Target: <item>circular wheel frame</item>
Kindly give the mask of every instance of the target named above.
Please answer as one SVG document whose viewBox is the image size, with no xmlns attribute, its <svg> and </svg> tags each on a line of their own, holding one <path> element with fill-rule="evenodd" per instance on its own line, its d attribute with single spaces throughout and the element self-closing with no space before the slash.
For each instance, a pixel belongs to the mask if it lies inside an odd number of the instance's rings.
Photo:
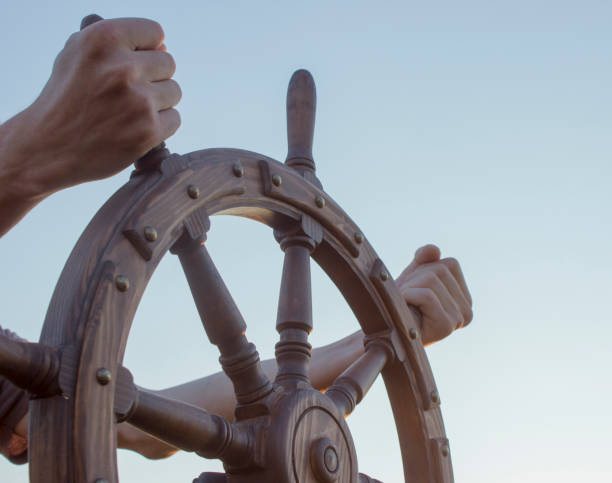
<svg viewBox="0 0 612 483">
<path fill-rule="evenodd" d="M 307 71 L 295 72 L 288 91 L 289 156 L 286 165 L 254 152 L 231 149 L 208 149 L 181 156 L 171 154 L 150 169 L 140 169 L 98 212 L 77 243 L 64 268 L 50 304 L 40 342 L 59 349 L 62 358 L 59 380 L 64 395 L 32 400 L 30 410 L 30 473 L 32 482 L 118 482 L 116 458 L 116 423 L 125 419 L 181 448 L 223 460 L 230 481 L 343 481 L 373 481 L 358 473 L 354 448 L 344 417 L 359 403 L 379 372 L 383 374 L 399 437 L 406 482 L 452 482 L 452 469 L 434 380 L 420 339 L 418 322 L 385 267 L 357 226 L 323 190 L 314 173 L 311 151 L 315 103 L 314 82 Z M 220 348 L 222 366 L 233 382 L 238 401 L 235 422 L 155 397 L 134 387 L 129 373 L 121 364 L 133 317 L 151 275 L 168 249 L 179 255 L 209 339 Z M 280 374 L 273 383 L 263 375 L 255 347 L 246 340 L 240 315 L 202 243 L 209 227 L 209 215 L 228 214 L 257 220 L 271 227 L 285 254 L 277 324 L 280 338 L 276 351 Z M 309 261 L 311 256 L 340 289 L 366 335 L 366 352 L 324 395 L 311 388 L 306 375 L 310 349 L 306 338 L 312 327 Z"/>
</svg>

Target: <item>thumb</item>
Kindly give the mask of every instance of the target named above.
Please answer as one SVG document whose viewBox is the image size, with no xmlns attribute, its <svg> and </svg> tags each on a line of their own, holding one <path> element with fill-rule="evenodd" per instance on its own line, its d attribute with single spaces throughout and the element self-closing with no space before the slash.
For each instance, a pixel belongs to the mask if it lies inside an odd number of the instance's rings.
<svg viewBox="0 0 612 483">
<path fill-rule="evenodd" d="M 435 245 L 432 244 L 428 244 L 423 246 L 416 250 L 413 261 L 411 262 L 405 270 L 405 272 L 410 272 L 416 269 L 417 267 L 426 263 L 431 263 L 440 260 L 441 253 L 439 248 Z"/>
</svg>

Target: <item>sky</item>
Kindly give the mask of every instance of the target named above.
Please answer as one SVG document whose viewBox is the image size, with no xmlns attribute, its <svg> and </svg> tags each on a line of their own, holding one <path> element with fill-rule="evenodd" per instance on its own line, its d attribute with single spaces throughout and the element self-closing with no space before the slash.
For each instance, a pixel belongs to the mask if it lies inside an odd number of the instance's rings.
<svg viewBox="0 0 612 483">
<path fill-rule="evenodd" d="M 415 249 L 429 242 L 460 261 L 474 300 L 473 324 L 427 350 L 439 390 L 457 483 L 612 482 L 609 464 L 612 392 L 610 385 L 612 322 L 609 306 L 612 296 L 611 119 L 612 106 L 611 1 L 366 1 L 259 2 L 219 1 L 44 2 L 24 1 L 3 4 L 0 17 L 2 56 L 0 122 L 30 105 L 49 77 L 53 60 L 84 15 L 94 12 L 106 18 L 136 16 L 156 19 L 165 27 L 167 48 L 178 64 L 175 78 L 182 86 L 182 128 L 166 143 L 173 152 L 184 153 L 208 147 L 237 147 L 285 160 L 285 88 L 294 69 L 308 68 L 316 79 L 318 100 L 314 150 L 318 174 L 326 190 L 358 224 L 395 277 L 411 260 Z M 110 179 L 69 189 L 49 197 L 0 241 L 0 324 L 37 341 L 54 285 L 76 240 L 100 206 L 128 179 L 129 170 Z M 124 362 L 141 386 L 160 389 L 218 371 L 217 351 L 205 338 L 178 262 L 169 255 L 161 263 L 146 292 L 134 322 Z M 272 356 L 277 336 L 273 326 L 283 257 L 268 227 L 237 218 L 214 217 L 208 243 L 209 250 L 248 323 L 248 335 L 265 359 Z M 402 481 L 398 443 L 384 387 L 379 380 L 348 422 L 356 445 L 360 470 L 387 483 Z M 313 264 L 314 331 L 310 341 L 317 347 L 356 330 L 357 321 L 331 281 Z M 219 470 L 219 463 L 183 453 L 155 463 L 131 452 L 119 451 L 120 481 L 190 481 L 201 472 Z M 27 469 L 1 461 L 0 481 L 27 482 Z"/>
</svg>

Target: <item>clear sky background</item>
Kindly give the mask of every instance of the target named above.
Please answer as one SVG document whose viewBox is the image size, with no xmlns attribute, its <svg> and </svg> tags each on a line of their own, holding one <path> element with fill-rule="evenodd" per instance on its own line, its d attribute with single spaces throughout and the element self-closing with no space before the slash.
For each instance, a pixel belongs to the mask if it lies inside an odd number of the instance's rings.
<svg viewBox="0 0 612 483">
<path fill-rule="evenodd" d="M 184 153 L 206 147 L 238 147 L 285 159 L 285 92 L 290 75 L 297 67 L 310 69 L 318 85 L 318 105 L 314 152 L 319 175 L 326 189 L 361 228 L 396 277 L 419 246 L 432 241 L 461 262 L 474 299 L 473 324 L 427 351 L 439 387 L 457 483 L 609 482 L 612 423 L 610 382 L 612 325 L 611 222 L 612 3 L 608 1 L 559 1 L 369 2 L 357 1 L 263 2 L 231 1 L 31 2 L 4 2 L 0 11 L 2 58 L 0 120 L 6 120 L 33 101 L 48 78 L 53 60 L 84 15 L 95 12 L 105 17 L 142 16 L 160 21 L 178 66 L 176 76 L 183 90 L 181 130 L 167 143 L 174 152 Z M 75 241 L 99 207 L 128 177 L 127 170 L 112 179 L 67 190 L 46 200 L 0 242 L 0 324 L 37 341 L 54 285 Z M 207 342 L 177 260 L 166 257 L 145 294 L 130 337 L 125 362 L 140 385 L 160 389 L 219 370 L 216 349 Z M 268 228 L 243 219 L 214 218 L 208 247 L 249 324 L 248 334 L 265 358 L 273 355 L 275 311 L 283 257 Z M 379 381 L 349 421 L 357 447 L 361 470 L 387 483 L 402 480 L 398 444 L 383 384 Z M 121 481 L 189 482 L 202 471 L 219 469 L 220 465 L 185 453 L 157 463 L 127 452 L 120 452 Z M 315 328 L 311 341 L 319 346 L 356 330 L 356 321 L 337 291 L 316 266 L 314 273 Z M 0 461 L 0 482 L 27 482 L 27 469 Z"/>
</svg>

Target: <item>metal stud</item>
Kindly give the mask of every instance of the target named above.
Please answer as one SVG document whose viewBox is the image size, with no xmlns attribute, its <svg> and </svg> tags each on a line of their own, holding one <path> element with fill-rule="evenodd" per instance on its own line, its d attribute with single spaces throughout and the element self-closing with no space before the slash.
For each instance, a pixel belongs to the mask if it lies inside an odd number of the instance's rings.
<svg viewBox="0 0 612 483">
<path fill-rule="evenodd" d="M 193 199 L 195 199 L 199 198 L 200 194 L 200 191 L 198 187 L 192 184 L 188 186 L 187 191 L 189 197 Z"/>
<path fill-rule="evenodd" d="M 282 179 L 280 175 L 276 174 L 274 175 L 273 175 L 271 179 L 273 184 L 278 187 L 279 186 L 282 184 Z"/>
<path fill-rule="evenodd" d="M 362 233 L 360 232 L 356 232 L 354 236 L 356 243 L 360 244 L 364 241 L 364 237 Z"/>
<path fill-rule="evenodd" d="M 389 279 L 389 275 L 387 271 L 386 270 L 382 270 L 380 273 L 380 279 L 383 281 L 387 281 Z"/>
<path fill-rule="evenodd" d="M 128 290 L 130 286 L 130 284 L 129 280 L 126 276 L 122 275 L 118 275 L 115 280 L 115 282 L 116 286 L 119 291 L 124 292 Z"/>
<path fill-rule="evenodd" d="M 112 379 L 112 375 L 109 369 L 105 368 L 101 368 L 96 371 L 96 378 L 99 384 L 104 385 L 106 385 L 110 383 Z"/>
<path fill-rule="evenodd" d="M 435 389 L 434 391 L 432 391 L 430 396 L 433 403 L 438 403 L 440 402 L 440 398 L 438 393 Z"/>
<path fill-rule="evenodd" d="M 417 339 L 418 335 L 418 333 L 417 329 L 413 328 L 410 328 L 409 333 L 409 337 L 414 340 Z"/>
<path fill-rule="evenodd" d="M 450 454 L 450 450 L 448 446 L 449 445 L 443 445 L 441 448 L 441 454 L 445 457 L 446 457 Z"/>
<path fill-rule="evenodd" d="M 158 237 L 158 233 L 157 232 L 153 227 L 148 226 L 144 228 L 144 235 L 147 241 L 152 242 L 156 241 Z"/>
<path fill-rule="evenodd" d="M 235 163 L 233 166 L 233 172 L 236 177 L 242 177 L 244 174 L 244 170 L 243 166 L 239 163 Z"/>
<path fill-rule="evenodd" d="M 320 196 L 316 196 L 315 201 L 316 206 L 320 208 L 326 207 L 325 206 L 325 200 L 322 196 L 318 195 Z"/>
</svg>

